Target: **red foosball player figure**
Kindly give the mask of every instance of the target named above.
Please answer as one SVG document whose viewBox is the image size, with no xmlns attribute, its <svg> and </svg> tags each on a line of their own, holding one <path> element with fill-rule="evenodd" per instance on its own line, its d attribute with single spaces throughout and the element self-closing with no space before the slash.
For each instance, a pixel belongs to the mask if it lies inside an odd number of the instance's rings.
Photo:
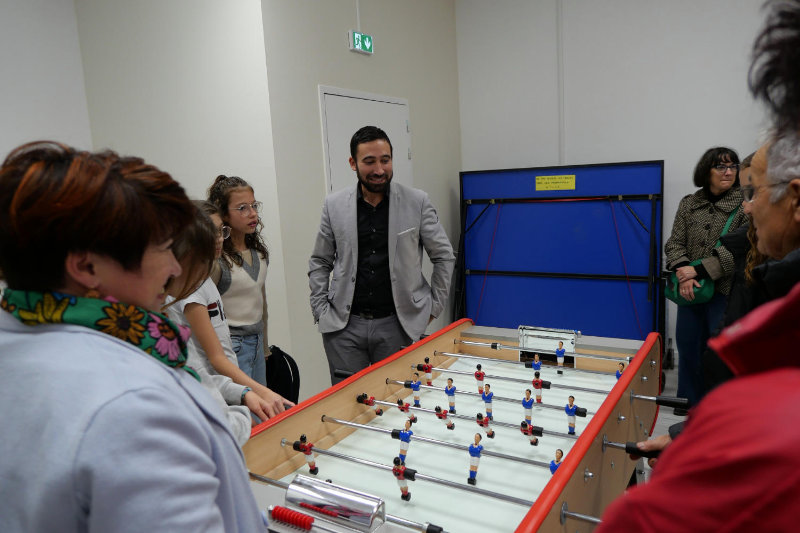
<svg viewBox="0 0 800 533">
<path fill-rule="evenodd" d="M 536 371 L 534 375 L 535 376 L 532 381 L 532 385 L 535 392 L 536 398 L 536 403 L 542 403 L 542 395 L 543 381 L 540 377 L 540 372 Z"/>
<path fill-rule="evenodd" d="M 624 371 L 624 367 L 625 367 L 624 363 L 620 362 L 618 365 L 618 369 L 616 372 L 616 379 L 619 380 L 622 375 Z"/>
<path fill-rule="evenodd" d="M 483 447 L 480 443 L 482 439 L 481 434 L 476 433 L 474 437 L 474 443 L 469 446 L 470 464 L 470 468 L 468 480 L 467 480 L 470 485 L 476 485 L 476 476 L 481 454 Z"/>
<path fill-rule="evenodd" d="M 488 438 L 494 438 L 495 434 L 493 430 L 490 427 L 490 419 L 484 416 L 481 412 L 476 415 L 476 421 L 479 426 L 485 429 Z"/>
<path fill-rule="evenodd" d="M 410 404 L 404 403 L 402 399 L 397 400 L 398 409 L 402 412 L 409 413 L 409 420 L 413 423 L 417 422 L 417 417 L 413 414 L 410 413 Z"/>
<path fill-rule="evenodd" d="M 444 410 L 439 406 L 435 406 L 435 413 L 438 418 L 445 421 L 448 430 L 454 430 L 454 423 L 452 420 L 448 420 L 447 415 L 448 417 L 448 412 Z"/>
<path fill-rule="evenodd" d="M 309 467 L 309 470 L 312 475 L 316 475 L 318 473 L 318 469 L 315 464 L 315 462 L 312 451 L 313 447 L 313 443 L 307 442 L 307 438 L 305 434 L 301 434 L 299 441 L 299 445 L 295 449 L 303 453 L 306 457 L 306 461 Z"/>
<path fill-rule="evenodd" d="M 447 396 L 449 405 L 449 412 L 452 414 L 456 414 L 455 403 L 455 399 L 456 387 L 454 386 L 452 378 L 448 378 L 446 387 L 444 388 L 446 396 Z"/>
<path fill-rule="evenodd" d="M 537 437 L 533 433 L 533 426 L 528 424 L 527 422 L 523 421 L 520 426 L 520 430 L 522 434 L 528 436 L 531 446 L 538 446 L 539 441 Z"/>
<path fill-rule="evenodd" d="M 396 478 L 401 491 L 401 499 L 409 502 L 411 495 L 408 489 L 408 484 L 406 478 L 406 473 L 407 469 L 399 457 L 394 457 L 392 472 Z"/>
<path fill-rule="evenodd" d="M 370 406 L 374 406 L 375 404 L 375 400 L 374 396 L 370 396 L 370 397 L 364 399 L 363 401 L 364 405 Z M 376 407 L 375 412 L 377 416 L 382 416 L 383 412 L 383 409 L 379 407 Z"/>
<path fill-rule="evenodd" d="M 428 386 L 432 386 L 432 370 L 433 366 L 430 363 L 430 358 L 425 356 L 424 363 L 422 366 L 422 370 L 424 371 L 427 383 Z"/>
<path fill-rule="evenodd" d="M 477 384 L 478 392 L 479 394 L 483 393 L 483 384 L 485 373 L 481 370 L 482 368 L 481 364 L 476 364 L 476 371 L 474 374 Z"/>
</svg>

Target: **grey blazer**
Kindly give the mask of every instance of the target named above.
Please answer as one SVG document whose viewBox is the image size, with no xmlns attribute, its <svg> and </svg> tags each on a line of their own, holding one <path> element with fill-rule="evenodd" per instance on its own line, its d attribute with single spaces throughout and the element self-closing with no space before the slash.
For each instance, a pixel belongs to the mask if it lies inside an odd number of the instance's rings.
<svg viewBox="0 0 800 533">
<path fill-rule="evenodd" d="M 431 316 L 437 317 L 444 309 L 455 259 L 451 245 L 426 192 L 393 182 L 390 189 L 388 250 L 392 292 L 398 319 L 407 334 L 415 341 L 423 334 Z M 309 263 L 310 302 L 313 315 L 322 334 L 342 330 L 348 323 L 354 293 L 358 260 L 357 209 L 357 188 L 351 187 L 331 194 L 326 198 L 322 212 L 320 227 Z M 430 284 L 422 274 L 422 252 L 424 247 L 434 266 Z"/>
</svg>

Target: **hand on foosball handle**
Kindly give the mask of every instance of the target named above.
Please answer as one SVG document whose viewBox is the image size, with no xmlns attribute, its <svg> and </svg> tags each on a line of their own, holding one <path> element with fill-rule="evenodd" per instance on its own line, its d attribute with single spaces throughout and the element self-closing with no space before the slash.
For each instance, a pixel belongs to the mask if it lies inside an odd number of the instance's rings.
<svg viewBox="0 0 800 533">
<path fill-rule="evenodd" d="M 636 460 L 640 457 L 648 457 L 648 464 L 652 469 L 658 461 L 658 457 L 662 451 L 668 447 L 672 441 L 671 436 L 667 433 L 653 438 L 649 440 L 636 443 L 626 443 L 626 450 L 632 459 Z"/>
</svg>

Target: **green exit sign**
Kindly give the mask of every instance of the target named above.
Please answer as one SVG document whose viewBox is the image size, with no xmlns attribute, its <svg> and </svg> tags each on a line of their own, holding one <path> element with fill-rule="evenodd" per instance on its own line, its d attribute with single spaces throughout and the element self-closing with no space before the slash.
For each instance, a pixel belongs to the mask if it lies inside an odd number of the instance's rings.
<svg viewBox="0 0 800 533">
<path fill-rule="evenodd" d="M 354 31 L 349 31 L 349 46 L 351 51 L 367 54 L 373 54 L 374 41 L 372 36 L 370 35 Z"/>
</svg>

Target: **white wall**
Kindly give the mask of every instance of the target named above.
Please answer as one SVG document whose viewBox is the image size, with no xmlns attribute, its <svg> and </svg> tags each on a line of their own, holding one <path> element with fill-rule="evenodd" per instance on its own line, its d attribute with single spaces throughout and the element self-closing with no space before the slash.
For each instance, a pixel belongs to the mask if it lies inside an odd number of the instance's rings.
<svg viewBox="0 0 800 533">
<path fill-rule="evenodd" d="M 350 52 L 347 47 L 347 31 L 356 29 L 356 13 L 354 0 L 263 0 L 264 27 L 276 168 L 278 179 L 287 289 L 289 296 L 289 322 L 295 357 L 299 359 L 302 381 L 302 396 L 317 392 L 329 384 L 327 364 L 308 301 L 307 267 L 319 223 L 324 194 L 324 169 L 318 89 L 320 84 L 403 98 L 409 101 L 415 186 L 428 192 L 451 239 L 458 238 L 458 173 L 460 169 L 458 95 L 456 61 L 455 18 L 452 0 L 373 0 L 360 2 L 361 30 L 375 37 L 375 55 L 366 56 Z"/>
<path fill-rule="evenodd" d="M 92 148 L 78 39 L 77 24 L 72 0 L 0 0 L 0 70 L 3 74 L 0 90 L 0 160 L 4 159 L 9 151 L 22 143 L 40 139 L 56 140 L 85 149 Z"/>
<path fill-rule="evenodd" d="M 665 159 L 664 235 L 668 237 L 679 199 L 692 191 L 691 172 L 704 150 L 717 144 L 735 148 L 743 158 L 757 147 L 764 116 L 747 93 L 746 81 L 750 49 L 762 21 L 761 0 L 672 0 L 606 0 L 599 2 L 568 0 L 497 0 L 489 3 L 478 0 L 457 0 L 456 7 L 463 168 L 467 170 L 537 166 L 558 164 L 558 114 L 556 16 L 558 2 L 562 4 L 564 93 L 564 164 L 574 164 L 659 159 Z"/>
<path fill-rule="evenodd" d="M 205 198 L 207 188 L 218 174 L 239 175 L 252 184 L 258 199 L 265 203 L 264 235 L 272 254 L 267 284 L 270 308 L 268 341 L 292 352 L 292 340 L 289 333 L 279 209 L 273 153 L 266 66 L 261 19 L 261 6 L 258 0 L 223 2 L 212 0 L 75 0 L 94 145 L 137 155 L 169 172 L 183 184 L 192 198 Z"/>
</svg>

